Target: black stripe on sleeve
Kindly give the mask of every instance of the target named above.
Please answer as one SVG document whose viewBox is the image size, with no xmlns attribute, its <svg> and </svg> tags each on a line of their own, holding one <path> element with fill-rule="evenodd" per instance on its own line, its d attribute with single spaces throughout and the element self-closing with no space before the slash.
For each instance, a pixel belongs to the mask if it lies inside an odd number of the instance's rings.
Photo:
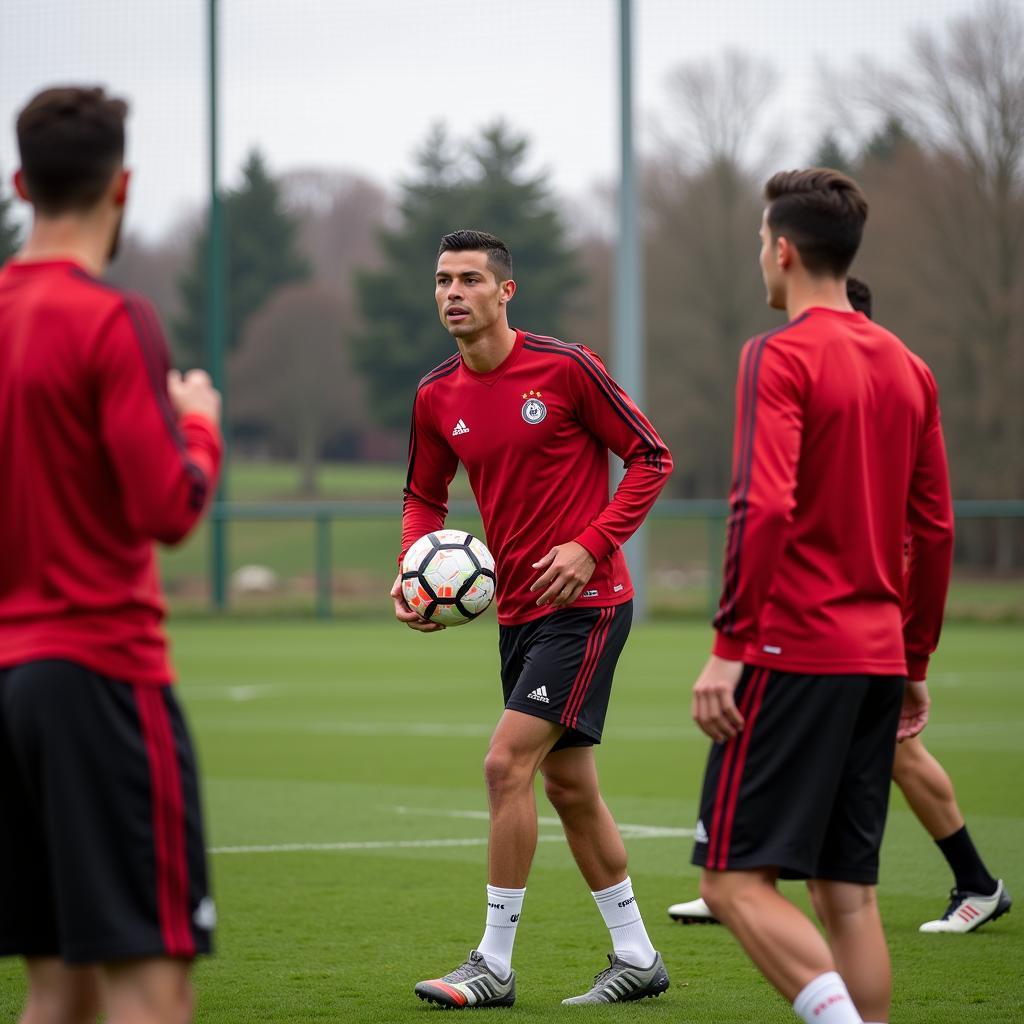
<svg viewBox="0 0 1024 1024">
<path fill-rule="evenodd" d="M 209 489 L 209 480 L 202 469 L 186 457 L 186 445 L 178 425 L 178 418 L 171 404 L 167 389 L 167 376 L 170 366 L 168 351 L 158 322 L 150 304 L 127 293 L 124 297 L 125 308 L 131 322 L 134 335 L 138 344 L 156 402 L 173 443 L 183 458 L 185 471 L 189 479 L 189 506 L 196 511 L 201 510 L 205 505 Z"/>
<path fill-rule="evenodd" d="M 751 484 L 756 421 L 757 389 L 761 359 L 769 341 L 784 331 L 802 322 L 808 314 L 804 313 L 792 321 L 757 338 L 749 352 L 745 369 L 744 388 L 744 418 L 741 430 L 741 440 L 737 481 L 738 493 L 730 526 L 721 606 L 713 621 L 714 627 L 727 635 L 731 634 L 734 624 L 742 547 L 748 508 L 747 500 Z"/>
<path fill-rule="evenodd" d="M 552 339 L 544 339 L 528 334 L 523 346 L 532 351 L 562 355 L 573 359 L 593 381 L 605 396 L 616 413 L 641 439 L 649 450 L 643 459 L 659 471 L 663 468 L 662 449 L 636 413 L 617 391 L 612 378 L 579 346 Z"/>
</svg>

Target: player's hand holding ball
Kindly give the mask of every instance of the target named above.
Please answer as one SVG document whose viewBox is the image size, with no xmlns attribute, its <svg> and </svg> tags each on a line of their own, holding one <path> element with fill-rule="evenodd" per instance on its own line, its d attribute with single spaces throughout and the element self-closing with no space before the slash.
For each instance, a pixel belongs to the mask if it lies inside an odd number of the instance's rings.
<svg viewBox="0 0 1024 1024">
<path fill-rule="evenodd" d="M 429 621 L 410 608 L 406 601 L 403 591 L 402 582 L 402 576 L 400 572 L 394 582 L 390 595 L 394 602 L 396 618 L 411 628 L 421 632 L 434 632 L 446 628 L 442 624 Z"/>
<path fill-rule="evenodd" d="M 211 379 L 205 371 L 200 369 L 192 369 L 183 376 L 178 370 L 171 370 L 168 374 L 167 385 L 171 404 L 179 418 L 192 414 L 203 415 L 216 424 L 220 423 L 221 405 L 221 395 L 213 386 Z"/>
<path fill-rule="evenodd" d="M 402 560 L 401 571 L 392 588 L 391 595 L 395 603 L 395 617 L 417 631 L 430 632 L 471 621 L 484 611 L 495 597 L 494 557 L 479 539 L 466 532 L 446 529 L 426 534 L 409 547 Z"/>
</svg>

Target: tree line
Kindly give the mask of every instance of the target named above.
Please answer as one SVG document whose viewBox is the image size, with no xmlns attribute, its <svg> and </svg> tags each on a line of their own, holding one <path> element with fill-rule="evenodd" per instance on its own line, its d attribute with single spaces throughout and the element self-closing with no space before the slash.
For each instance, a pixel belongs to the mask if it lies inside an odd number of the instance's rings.
<svg viewBox="0 0 1024 1024">
<path fill-rule="evenodd" d="M 587 344 L 608 355 L 614 241 L 608 188 L 570 206 L 550 192 L 543 174 L 531 172 L 528 138 L 500 121 L 467 138 L 453 138 L 441 124 L 430 130 L 395 196 L 364 179 L 341 172 L 310 171 L 273 175 L 257 151 L 244 163 L 239 184 L 224 193 L 229 275 L 229 414 L 238 451 L 286 455 L 302 461 L 306 489 L 314 492 L 317 461 L 324 457 L 400 457 L 413 391 L 420 376 L 453 351 L 433 306 L 431 278 L 438 238 L 456 227 L 481 227 L 508 240 L 519 286 L 510 317 L 517 326 Z M 997 0 L 917 37 L 899 73 L 867 64 L 832 76 L 823 91 L 833 126 L 805 162 L 844 169 L 860 180 L 872 204 L 864 244 L 853 271 L 874 290 L 876 316 L 930 363 L 939 381 L 955 494 L 959 498 L 1009 498 L 1024 495 L 1024 254 L 1024 16 L 1016 5 Z M 756 261 L 761 182 L 775 167 L 756 142 L 770 136 L 769 103 L 777 78 L 772 66 L 740 53 L 678 68 L 656 144 L 643 155 L 642 191 L 648 410 L 677 457 L 674 494 L 686 497 L 722 497 L 729 489 L 732 388 L 739 349 L 746 338 L 780 322 L 766 307 Z M 169 326 L 174 353 L 181 365 L 202 364 L 206 226 L 200 217 L 157 245 L 129 237 L 111 277 L 153 296 Z M 979 539 L 977 557 L 1020 564 L 1024 538 L 1013 528 Z M 17 246 L 8 199 L 0 194 L 0 258 Z"/>
</svg>

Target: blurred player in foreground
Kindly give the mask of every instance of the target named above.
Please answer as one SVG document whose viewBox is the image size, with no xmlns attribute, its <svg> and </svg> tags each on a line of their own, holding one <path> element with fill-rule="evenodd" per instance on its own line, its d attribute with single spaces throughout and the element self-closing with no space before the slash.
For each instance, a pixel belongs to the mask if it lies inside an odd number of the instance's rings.
<svg viewBox="0 0 1024 1024">
<path fill-rule="evenodd" d="M 938 846 L 954 875 L 954 885 L 947 910 L 941 918 L 921 924 L 920 931 L 927 933 L 967 933 L 1009 911 L 1012 901 L 1002 881 L 992 877 L 974 845 L 958 806 L 952 782 L 942 766 L 925 747 L 920 737 L 909 737 L 897 744 L 893 769 L 893 778 L 916 816 Z M 673 904 L 667 910 L 669 917 L 685 924 L 719 923 L 703 899 L 698 898 L 687 902 Z M 854 310 L 872 318 L 872 297 L 868 284 L 850 276 L 847 280 L 847 297 Z"/>
<path fill-rule="evenodd" d="M 816 169 L 776 174 L 766 183 L 760 261 L 770 306 L 787 310 L 789 323 L 746 343 L 738 373 L 734 467 L 724 581 L 713 653 L 694 686 L 693 718 L 712 739 L 696 831 L 694 863 L 702 867 L 701 895 L 804 1022 L 843 1024 L 888 1021 L 891 992 L 889 956 L 876 900 L 878 857 L 886 817 L 896 739 L 918 734 L 927 720 L 926 664 L 939 639 L 954 537 L 949 482 L 934 379 L 925 364 L 891 334 L 851 308 L 844 279 L 861 241 L 868 203 L 855 182 L 833 170 Z M 805 878 L 828 939 L 776 887 L 779 878 Z"/>
<path fill-rule="evenodd" d="M 208 893 L 195 761 L 185 723 L 173 694 L 153 540 L 177 543 L 195 526 L 215 486 L 221 455 L 218 396 L 204 373 L 170 374 L 168 353 L 154 311 L 146 301 L 103 284 L 99 279 L 116 247 L 130 179 L 123 164 L 126 105 L 97 89 L 67 87 L 42 91 L 20 113 L 16 126 L 21 160 L 15 188 L 33 206 L 34 224 L 24 249 L 0 271 L 0 531 L 5 549 L 0 561 L 0 954 L 25 957 L 28 989 L 22 1024 L 91 1024 L 101 1012 L 111 1024 L 183 1024 L 191 1018 L 190 962 L 209 947 L 215 912 Z"/>
<path fill-rule="evenodd" d="M 510 1006 L 516 997 L 512 950 L 537 839 L 534 779 L 539 770 L 572 852 L 610 931 L 614 953 L 588 992 L 565 1003 L 610 1003 L 659 995 L 670 983 L 661 958 L 649 941 L 628 876 L 626 849 L 599 789 L 593 746 L 600 742 L 615 666 L 630 628 L 633 589 L 621 547 L 642 522 L 672 470 L 671 456 L 656 431 L 588 348 L 509 328 L 507 307 L 516 290 L 509 251 L 500 239 L 482 232 L 460 230 L 442 238 L 435 275 L 435 295 L 441 322 L 457 342 L 458 352 L 422 378 L 415 398 L 403 519 L 403 549 L 445 523 L 449 484 L 460 460 L 466 468 L 496 563 L 501 670 L 505 709 L 493 734 L 484 767 L 490 805 L 489 877 L 485 934 L 465 963 L 446 976 L 417 984 L 419 997 L 449 1007 Z M 397 619 L 424 633 L 440 629 L 407 608 L 398 578 L 392 591 Z M 624 460 L 626 474 L 609 502 L 609 449 Z"/>
</svg>

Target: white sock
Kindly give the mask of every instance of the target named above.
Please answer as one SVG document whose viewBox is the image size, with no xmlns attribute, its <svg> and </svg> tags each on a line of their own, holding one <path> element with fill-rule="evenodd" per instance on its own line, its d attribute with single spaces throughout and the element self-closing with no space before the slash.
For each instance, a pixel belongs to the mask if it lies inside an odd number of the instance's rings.
<svg viewBox="0 0 1024 1024">
<path fill-rule="evenodd" d="M 862 1019 L 856 1009 L 843 980 L 837 972 L 831 971 L 814 978 L 798 995 L 793 1004 L 794 1011 L 807 1024 L 862 1024 Z"/>
<path fill-rule="evenodd" d="M 614 954 L 632 965 L 642 968 L 652 965 L 657 955 L 646 931 L 632 887 L 631 880 L 628 876 L 623 882 L 592 894 L 610 932 Z"/>
<path fill-rule="evenodd" d="M 488 967 L 503 981 L 510 974 L 512 951 L 526 890 L 522 889 L 508 889 L 487 885 L 487 911 L 485 932 L 476 950 L 484 956 Z"/>
</svg>

